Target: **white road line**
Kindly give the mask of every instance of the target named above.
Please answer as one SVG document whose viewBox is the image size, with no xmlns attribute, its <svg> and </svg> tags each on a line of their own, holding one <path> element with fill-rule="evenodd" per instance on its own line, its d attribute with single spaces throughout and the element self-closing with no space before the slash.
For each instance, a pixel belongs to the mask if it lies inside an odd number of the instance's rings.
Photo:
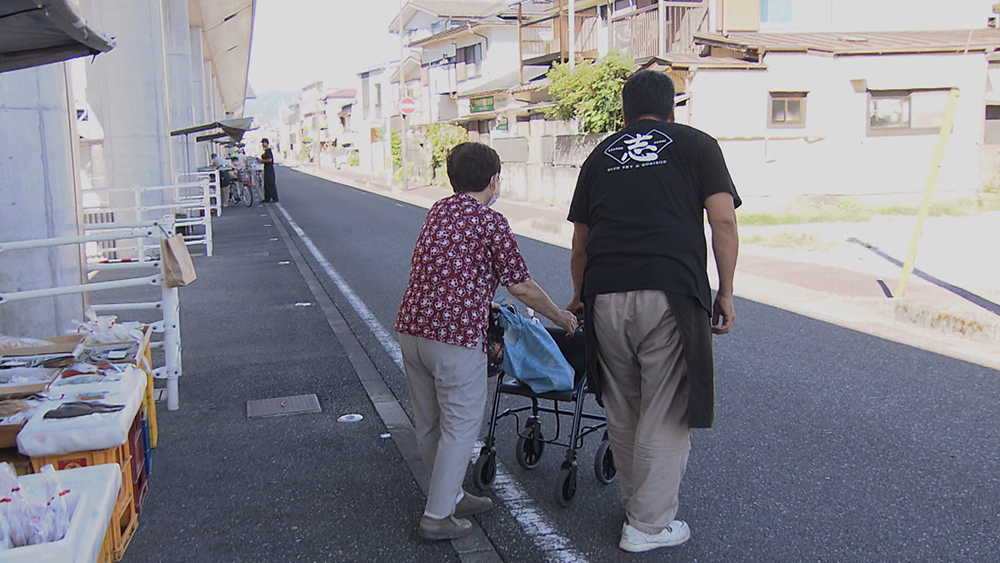
<svg viewBox="0 0 1000 563">
<path fill-rule="evenodd" d="M 572 548 L 569 540 L 557 532 L 555 527 L 536 506 L 528 494 L 498 460 L 496 476 L 491 488 L 526 534 L 550 563 L 587 563 L 586 559 Z M 290 226 L 357 313 L 399 368 L 404 371 L 401 351 L 397 342 L 385 329 L 363 301 L 337 272 L 302 229 L 297 224 L 279 202 L 277 206 Z M 474 461 L 483 444 L 478 441 L 472 456 Z"/>
<path fill-rule="evenodd" d="M 557 532 L 555 527 L 536 506 L 533 499 L 498 460 L 497 469 L 491 489 L 502 502 L 504 506 L 519 524 L 525 533 L 542 552 L 547 561 L 555 563 L 587 563 L 586 559 L 572 548 L 569 540 Z M 473 464 L 484 444 L 478 441 L 472 455 Z"/>
<path fill-rule="evenodd" d="M 353 308 L 396 364 L 400 370 L 404 370 L 401 351 L 395 339 L 381 324 L 363 301 L 337 272 L 302 229 L 295 222 L 280 203 L 276 205 L 291 227 L 304 243 L 310 252 L 337 287 L 340 292 L 345 296 Z"/>
</svg>

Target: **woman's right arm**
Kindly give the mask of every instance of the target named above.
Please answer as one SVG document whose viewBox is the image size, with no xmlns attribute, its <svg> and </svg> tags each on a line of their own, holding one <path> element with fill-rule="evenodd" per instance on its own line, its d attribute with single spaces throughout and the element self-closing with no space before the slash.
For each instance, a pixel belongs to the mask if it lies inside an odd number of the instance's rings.
<svg viewBox="0 0 1000 563">
<path fill-rule="evenodd" d="M 508 291 L 518 300 L 547 318 L 557 325 L 566 330 L 568 334 L 573 334 L 579 324 L 575 315 L 569 311 L 561 309 L 554 303 L 540 286 L 530 278 L 528 281 L 507 287 Z"/>
</svg>

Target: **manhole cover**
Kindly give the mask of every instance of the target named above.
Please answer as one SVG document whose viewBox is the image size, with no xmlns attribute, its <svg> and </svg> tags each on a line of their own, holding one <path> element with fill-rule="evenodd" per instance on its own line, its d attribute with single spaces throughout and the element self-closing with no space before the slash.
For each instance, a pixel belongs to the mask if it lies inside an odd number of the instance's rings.
<svg viewBox="0 0 1000 563">
<path fill-rule="evenodd" d="M 302 395 L 259 400 L 252 400 L 247 402 L 247 418 L 256 418 L 297 414 L 322 412 L 316 394 Z"/>
</svg>

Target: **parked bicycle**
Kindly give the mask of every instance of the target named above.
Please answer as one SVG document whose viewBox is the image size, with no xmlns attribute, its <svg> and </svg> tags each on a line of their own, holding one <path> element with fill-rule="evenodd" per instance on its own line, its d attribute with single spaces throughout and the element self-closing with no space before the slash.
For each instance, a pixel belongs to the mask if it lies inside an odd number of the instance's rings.
<svg viewBox="0 0 1000 563">
<path fill-rule="evenodd" d="M 224 170 L 229 176 L 229 202 L 234 205 L 242 202 L 248 207 L 252 207 L 254 200 L 254 196 L 252 188 L 248 184 L 249 176 L 244 176 L 248 173 L 236 169 Z"/>
</svg>

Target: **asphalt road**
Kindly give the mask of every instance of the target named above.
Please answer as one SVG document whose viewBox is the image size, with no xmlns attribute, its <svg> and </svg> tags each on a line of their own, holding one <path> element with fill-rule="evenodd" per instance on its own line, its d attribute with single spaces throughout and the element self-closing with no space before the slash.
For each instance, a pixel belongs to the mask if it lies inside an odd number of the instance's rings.
<svg viewBox="0 0 1000 563">
<path fill-rule="evenodd" d="M 693 540 L 682 547 L 633 556 L 616 549 L 623 515 L 616 485 L 599 485 L 590 469 L 597 440 L 591 437 L 581 450 L 579 491 L 574 506 L 561 509 L 551 497 L 562 453 L 555 448 L 547 450 L 538 469 L 526 472 L 514 462 L 514 423 L 506 420 L 500 428 L 500 460 L 574 552 L 589 561 L 800 562 L 995 561 L 1000 554 L 1000 372 L 912 348 L 746 300 L 737 300 L 738 322 L 733 334 L 715 339 L 717 374 L 717 423 L 714 429 L 695 431 L 687 475 L 682 486 L 680 516 L 692 526 Z M 282 206 L 389 332 L 407 279 L 409 257 L 426 210 L 293 171 L 278 168 Z M 501 502 L 479 522 L 506 561 L 544 561 L 550 558 Z M 567 250 L 524 238 L 518 240 L 534 277 L 558 304 L 566 304 L 571 294 Z M 403 374 L 329 279 L 318 275 L 403 407 L 410 412 Z M 416 518 L 421 506 L 398 506 Z M 427 560 L 441 553 L 428 547 Z M 555 429 L 550 419 L 544 430 Z"/>
</svg>

